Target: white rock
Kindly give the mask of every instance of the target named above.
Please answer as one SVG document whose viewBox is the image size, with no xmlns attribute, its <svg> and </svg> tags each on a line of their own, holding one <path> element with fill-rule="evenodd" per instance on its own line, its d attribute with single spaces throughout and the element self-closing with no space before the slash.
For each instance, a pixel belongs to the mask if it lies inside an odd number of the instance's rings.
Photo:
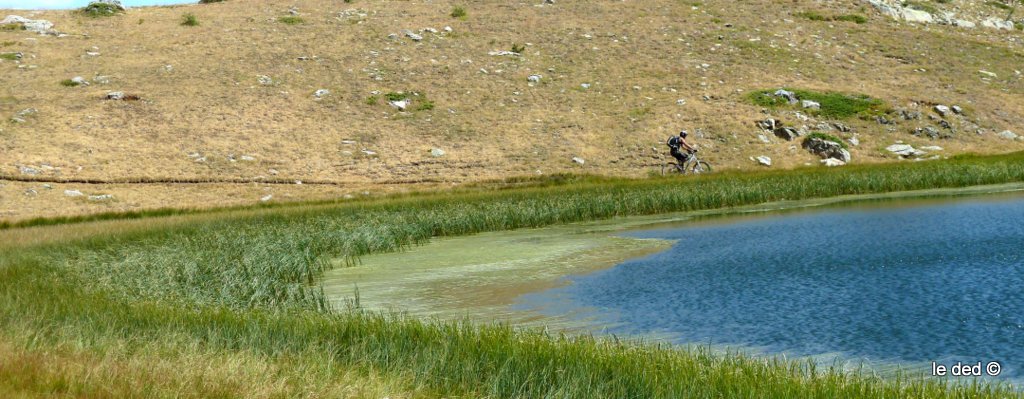
<svg viewBox="0 0 1024 399">
<path fill-rule="evenodd" d="M 1014 23 L 1011 21 L 1000 19 L 995 17 L 991 17 L 981 21 L 981 26 L 988 28 L 1004 30 L 1014 30 Z"/>
<path fill-rule="evenodd" d="M 592 85 L 588 83 L 584 83 L 579 86 L 583 89 L 589 89 L 591 86 Z"/>
<path fill-rule="evenodd" d="M 949 114 L 951 113 L 951 109 L 947 106 L 943 105 L 936 105 L 935 107 L 934 105 L 934 110 L 942 116 L 944 117 Z"/>
<path fill-rule="evenodd" d="M 584 165 L 585 164 L 585 160 L 579 157 L 573 157 L 572 160 L 572 162 L 577 163 L 575 164 Z"/>
<path fill-rule="evenodd" d="M 541 81 L 542 77 L 542 76 L 538 74 L 536 74 L 528 76 L 528 81 L 532 83 L 538 83 Z"/>
<path fill-rule="evenodd" d="M 109 194 L 103 194 L 101 195 L 94 195 L 88 196 L 88 200 L 93 201 L 103 201 L 112 200 L 113 196 Z"/>
<path fill-rule="evenodd" d="M 273 197 L 272 193 L 267 195 L 260 198 L 261 203 L 262 202 L 266 202 L 270 201 Z"/>
<path fill-rule="evenodd" d="M 257 77 L 258 83 L 262 85 L 269 85 L 273 84 L 273 81 L 271 77 L 265 75 L 261 75 Z"/>
<path fill-rule="evenodd" d="M 858 137 L 857 136 L 853 136 L 846 140 L 850 143 L 850 144 L 856 147 L 857 146 L 859 146 L 860 142 Z"/>
<path fill-rule="evenodd" d="M 770 157 L 766 156 L 758 156 L 757 158 L 756 156 L 756 161 L 761 165 L 770 167 L 772 164 L 772 160 Z"/>
<path fill-rule="evenodd" d="M 992 78 L 996 78 L 999 77 L 995 73 L 984 70 L 979 70 L 978 72 L 984 75 L 988 76 Z"/>
<path fill-rule="evenodd" d="M 838 159 L 832 158 L 825 158 L 827 159 L 822 159 L 820 162 L 826 166 L 829 167 L 842 166 L 847 164 L 843 161 Z"/>
<path fill-rule="evenodd" d="M 678 99 L 676 102 L 676 104 L 681 106 L 686 104 L 686 100 L 684 99 Z"/>
<path fill-rule="evenodd" d="M 500 51 L 492 51 L 488 53 L 489 55 L 496 56 L 520 56 L 520 54 L 515 52 L 504 50 Z"/>
<path fill-rule="evenodd" d="M 404 100 L 392 101 L 390 103 L 393 107 L 397 108 L 401 111 L 405 111 L 409 105 L 409 101 L 406 99 L 402 99 Z"/>
<path fill-rule="evenodd" d="M 361 152 L 368 156 L 373 156 L 377 155 L 377 152 L 371 150 L 365 149 L 361 150 Z"/>
<path fill-rule="evenodd" d="M 1018 135 L 1013 132 L 1009 130 L 1005 130 L 1001 132 L 996 135 L 998 136 L 1005 139 L 1013 140 L 1019 137 L 1018 136 Z"/>
<path fill-rule="evenodd" d="M 431 156 L 436 157 L 441 157 L 445 155 L 446 153 L 445 151 L 439 148 L 434 148 L 430 150 L 430 152 Z"/>
<path fill-rule="evenodd" d="M 247 161 L 249 162 L 254 161 L 257 159 L 255 157 L 248 155 L 243 155 L 239 157 L 239 160 L 243 161 Z"/>
<path fill-rule="evenodd" d="M 0 25 L 15 24 L 22 24 L 25 28 L 25 30 L 43 34 L 50 33 L 54 25 L 52 22 L 45 20 L 33 20 L 15 15 L 9 15 L 0 22 Z"/>
<path fill-rule="evenodd" d="M 907 22 L 922 23 L 930 23 L 934 22 L 933 16 L 929 13 L 925 11 L 917 10 L 909 8 L 904 8 L 900 10 L 901 17 Z"/>
<path fill-rule="evenodd" d="M 81 191 L 77 190 L 65 190 L 63 195 L 70 197 L 79 197 L 84 195 Z"/>
<path fill-rule="evenodd" d="M 808 100 L 802 100 L 801 103 L 802 107 L 806 109 L 820 109 L 820 103 L 814 101 Z"/>
<path fill-rule="evenodd" d="M 331 93 L 330 92 L 330 91 L 326 89 L 319 89 L 315 91 L 314 96 L 317 98 L 321 98 Z"/>
<path fill-rule="evenodd" d="M 444 32 L 448 33 L 452 33 L 453 31 L 453 29 L 449 26 L 445 26 L 443 29 Z"/>
<path fill-rule="evenodd" d="M 123 92 L 117 91 L 112 91 L 107 93 L 106 98 L 106 99 L 111 100 L 121 100 L 123 99 L 125 95 Z"/>
<path fill-rule="evenodd" d="M 403 34 L 414 41 L 420 41 L 424 38 L 423 37 L 417 34 L 416 34 L 410 30 L 406 30 L 402 32 L 404 33 Z"/>
<path fill-rule="evenodd" d="M 920 148 L 921 150 L 930 151 L 942 151 L 944 150 L 943 147 L 937 146 L 924 146 Z"/>
<path fill-rule="evenodd" d="M 977 26 L 974 22 L 967 20 L 960 19 L 956 19 L 953 21 L 953 25 L 956 26 L 966 28 L 974 28 Z"/>
<path fill-rule="evenodd" d="M 925 153 L 912 147 L 911 145 L 903 144 L 894 144 L 886 147 L 887 152 L 888 151 L 904 157 L 917 156 L 924 155 Z"/>
<path fill-rule="evenodd" d="M 423 28 L 422 31 L 436 34 L 437 32 L 438 34 L 438 30 L 433 28 L 427 27 L 429 28 Z"/>
</svg>

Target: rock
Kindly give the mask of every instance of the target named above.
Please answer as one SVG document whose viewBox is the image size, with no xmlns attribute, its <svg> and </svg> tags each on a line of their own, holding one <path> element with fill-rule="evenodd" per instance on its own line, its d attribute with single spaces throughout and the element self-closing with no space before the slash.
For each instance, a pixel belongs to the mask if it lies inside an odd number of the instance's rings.
<svg viewBox="0 0 1024 399">
<path fill-rule="evenodd" d="M 530 75 L 528 78 L 528 81 L 532 83 L 538 83 L 541 81 L 542 77 L 541 75 L 535 74 L 534 75 Z"/>
<path fill-rule="evenodd" d="M 84 195 L 81 191 L 75 190 L 64 190 L 64 195 L 68 197 L 79 197 Z"/>
<path fill-rule="evenodd" d="M 579 86 L 583 89 L 589 89 L 591 86 L 592 85 L 588 83 L 584 83 Z"/>
<path fill-rule="evenodd" d="M 256 159 L 255 157 L 248 155 L 243 155 L 239 157 L 239 160 L 249 162 L 255 161 Z"/>
<path fill-rule="evenodd" d="M 951 107 L 951 109 L 955 114 L 962 115 L 963 113 L 963 109 L 959 106 L 954 105 L 954 106 Z"/>
<path fill-rule="evenodd" d="M 901 7 L 888 4 L 880 0 L 868 0 L 879 12 L 893 19 L 902 19 L 900 11 Z"/>
<path fill-rule="evenodd" d="M 438 32 L 438 30 L 433 28 L 428 27 L 421 30 L 424 32 L 429 32 L 427 33 L 437 34 Z"/>
<path fill-rule="evenodd" d="M 916 156 L 925 155 L 925 153 L 912 147 L 911 145 L 903 144 L 894 144 L 886 147 L 887 152 L 888 151 L 906 158 L 907 157 L 912 157 Z"/>
<path fill-rule="evenodd" d="M 19 171 L 21 174 L 28 175 L 36 175 L 40 173 L 41 172 L 37 169 L 29 166 L 19 166 Z"/>
<path fill-rule="evenodd" d="M 94 195 L 88 196 L 88 200 L 91 201 L 106 201 L 111 200 L 115 197 L 109 194 L 103 194 L 101 195 Z"/>
<path fill-rule="evenodd" d="M 492 51 L 488 53 L 489 55 L 496 56 L 520 56 L 520 54 L 515 52 L 506 50 L 501 50 L 503 51 Z"/>
<path fill-rule="evenodd" d="M 998 78 L 998 75 L 992 72 L 984 70 L 979 70 L 978 72 L 981 74 L 985 75 L 992 78 Z"/>
<path fill-rule="evenodd" d="M 941 120 L 938 122 L 940 126 L 948 130 L 953 130 L 953 126 L 947 121 L 945 120 Z"/>
<path fill-rule="evenodd" d="M 802 107 L 806 109 L 820 109 L 820 103 L 809 100 L 802 100 L 801 103 Z"/>
<path fill-rule="evenodd" d="M 772 161 L 770 157 L 766 156 L 758 156 L 757 158 L 756 156 L 756 161 L 761 165 L 769 167 L 772 165 Z"/>
<path fill-rule="evenodd" d="M 585 160 L 579 157 L 573 157 L 572 160 L 572 162 L 577 163 L 575 164 L 584 165 L 585 164 Z"/>
<path fill-rule="evenodd" d="M 831 125 L 838 131 L 846 133 L 846 132 L 850 132 L 852 129 L 848 126 L 844 124 L 837 122 L 835 122 Z"/>
<path fill-rule="evenodd" d="M 433 157 L 441 157 L 447 154 L 444 150 L 438 148 L 434 148 L 430 150 L 430 155 Z"/>
<path fill-rule="evenodd" d="M 944 132 L 940 131 L 934 127 L 930 126 L 926 126 L 924 127 L 915 129 L 912 134 L 919 137 L 924 136 L 934 139 L 948 139 L 953 137 L 953 135 L 950 131 Z"/>
<path fill-rule="evenodd" d="M 977 26 L 974 22 L 967 20 L 960 19 L 957 19 L 953 20 L 952 25 L 965 28 L 974 28 Z"/>
<path fill-rule="evenodd" d="M 52 33 L 53 23 L 47 20 L 33 20 L 15 15 L 8 15 L 7 17 L 0 21 L 0 25 L 17 24 L 21 24 L 25 29 L 25 30 L 42 34 Z"/>
<path fill-rule="evenodd" d="M 109 100 L 122 100 L 126 97 L 125 96 L 124 92 L 117 91 L 113 91 L 107 93 L 105 98 Z"/>
<path fill-rule="evenodd" d="M 997 136 L 1006 139 L 1013 140 L 1018 138 L 1019 136 L 1013 132 L 1009 130 L 1005 130 L 997 134 Z"/>
<path fill-rule="evenodd" d="M 774 130 L 781 125 L 778 121 L 772 118 L 754 122 L 758 127 L 764 130 L 768 130 L 770 131 Z"/>
<path fill-rule="evenodd" d="M 271 77 L 265 75 L 261 75 L 257 77 L 257 79 L 259 84 L 264 86 L 273 84 L 273 81 Z"/>
<path fill-rule="evenodd" d="M 361 152 L 366 155 L 369 156 L 376 156 L 377 154 L 377 152 L 370 150 L 366 149 L 362 149 Z"/>
<path fill-rule="evenodd" d="M 261 197 L 260 200 L 262 202 L 267 202 L 273 199 L 273 195 L 272 194 L 268 194 L 268 195 Z"/>
<path fill-rule="evenodd" d="M 774 96 L 781 97 L 785 98 L 789 104 L 797 104 L 798 100 L 795 93 L 782 89 L 780 89 L 773 93 Z"/>
<path fill-rule="evenodd" d="M 811 137 L 803 141 L 802 147 L 824 159 L 833 158 L 846 163 L 850 162 L 851 158 L 851 154 L 847 150 L 843 148 L 841 143 L 836 142 L 816 137 Z"/>
<path fill-rule="evenodd" d="M 1012 21 L 1000 19 L 995 17 L 990 17 L 980 22 L 983 27 L 1004 30 L 1014 30 L 1014 24 Z"/>
<path fill-rule="evenodd" d="M 943 147 L 937 146 L 924 146 L 920 148 L 921 150 L 930 151 L 942 151 L 944 150 Z"/>
<path fill-rule="evenodd" d="M 686 100 L 684 99 L 678 99 L 676 102 L 677 105 L 681 106 L 686 104 Z"/>
<path fill-rule="evenodd" d="M 330 94 L 330 91 L 326 89 L 319 89 L 314 92 L 314 96 L 317 98 L 322 98 L 327 95 Z"/>
<path fill-rule="evenodd" d="M 84 78 L 80 76 L 76 76 L 71 79 L 70 80 L 76 84 L 84 86 L 89 85 L 89 82 Z"/>
<path fill-rule="evenodd" d="M 447 33 L 452 33 L 454 29 L 449 26 L 445 26 L 443 29 L 443 31 Z"/>
<path fill-rule="evenodd" d="M 417 42 L 423 40 L 423 37 L 415 33 L 410 30 L 404 30 L 403 33 L 405 36 Z"/>
<path fill-rule="evenodd" d="M 771 142 L 770 138 L 768 136 L 759 133 L 758 135 L 758 139 L 762 142 L 766 144 L 770 144 Z"/>
<path fill-rule="evenodd" d="M 951 109 L 947 106 L 943 105 L 935 105 L 933 109 L 941 116 L 944 117 L 949 114 L 951 113 Z"/>
<path fill-rule="evenodd" d="M 841 160 L 833 158 L 825 158 L 827 159 L 822 159 L 820 162 L 826 166 L 829 167 L 843 166 L 847 164 L 847 163 Z"/>
<path fill-rule="evenodd" d="M 921 115 L 920 112 L 914 111 L 904 110 L 900 110 L 899 113 L 901 118 L 905 120 L 914 120 L 919 119 Z"/>
<path fill-rule="evenodd" d="M 895 122 L 891 120 L 890 120 L 884 116 L 880 115 L 875 117 L 875 121 L 880 124 L 883 125 L 887 125 L 892 124 Z"/>
<path fill-rule="evenodd" d="M 773 133 L 778 137 L 786 140 L 791 141 L 800 136 L 797 130 L 789 127 L 781 127 L 775 129 Z"/>
<path fill-rule="evenodd" d="M 925 11 L 908 8 L 903 8 L 899 11 L 901 16 L 905 21 L 915 23 L 930 23 L 934 22 L 933 16 L 929 13 Z"/>
<path fill-rule="evenodd" d="M 409 101 L 406 99 L 402 99 L 404 100 L 392 101 L 388 102 L 394 107 L 400 110 L 401 111 L 405 111 L 409 105 Z"/>
</svg>

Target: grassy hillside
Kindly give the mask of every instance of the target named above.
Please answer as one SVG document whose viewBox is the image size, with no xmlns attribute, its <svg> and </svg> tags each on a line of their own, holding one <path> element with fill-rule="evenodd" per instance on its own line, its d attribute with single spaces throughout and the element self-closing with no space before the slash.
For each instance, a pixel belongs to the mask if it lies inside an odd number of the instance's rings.
<svg viewBox="0 0 1024 399">
<path fill-rule="evenodd" d="M 855 164 L 896 159 L 883 148 L 897 141 L 945 148 L 933 154 L 990 153 L 1024 149 L 1024 143 L 995 137 L 1006 128 L 1024 135 L 1024 53 L 1021 32 L 898 23 L 877 13 L 867 2 L 810 0 L 586 2 L 408 1 L 227 1 L 217 3 L 132 9 L 110 17 L 91 17 L 71 11 L 0 12 L 50 20 L 64 37 L 38 35 L 20 30 L 0 30 L 0 53 L 22 52 L 22 58 L 0 60 L 0 176 L 34 179 L 273 179 L 331 182 L 335 186 L 288 188 L 278 185 L 208 185 L 187 195 L 169 195 L 165 185 L 137 187 L 51 184 L 52 192 L 32 183 L 6 182 L 0 189 L 0 219 L 21 219 L 34 216 L 173 206 L 200 206 L 251 203 L 276 192 L 275 200 L 335 196 L 381 190 L 382 184 L 400 182 L 463 182 L 513 175 L 548 174 L 567 171 L 634 176 L 646 175 L 664 156 L 663 139 L 683 128 L 696 132 L 695 142 L 719 169 L 760 168 L 750 157 L 770 155 L 775 169 L 818 163 L 818 157 L 755 126 L 756 121 L 770 116 L 807 131 L 827 130 L 860 143 L 850 148 Z M 790 107 L 767 108 L 750 99 L 751 92 L 781 88 L 865 95 L 884 103 L 886 111 L 921 111 L 920 119 L 904 121 L 894 113 L 883 115 L 899 124 L 880 124 L 871 116 L 818 114 Z M 932 104 L 961 105 L 965 114 L 947 117 L 953 138 L 933 139 L 911 135 L 915 128 L 938 125 Z M 115 201 L 93 202 L 61 195 L 65 189 L 114 194 Z M 104 100 L 109 90 L 140 98 L 136 101 Z M 404 96 L 412 100 L 404 113 L 388 103 Z M 836 132 L 825 122 L 842 122 L 854 131 Z M 76 86 L 65 81 L 80 76 L 89 84 Z M 489 55 L 517 48 L 521 55 Z M 405 29 L 423 37 L 419 42 L 404 35 Z"/>
</svg>

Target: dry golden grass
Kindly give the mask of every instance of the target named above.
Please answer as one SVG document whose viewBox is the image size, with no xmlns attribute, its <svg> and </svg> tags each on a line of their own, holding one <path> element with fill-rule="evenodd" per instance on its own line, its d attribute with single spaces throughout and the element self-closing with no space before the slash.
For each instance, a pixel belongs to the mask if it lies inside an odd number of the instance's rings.
<svg viewBox="0 0 1024 399">
<path fill-rule="evenodd" d="M 908 134 L 919 122 L 890 127 L 866 120 L 850 120 L 862 144 L 852 150 L 856 163 L 893 159 L 881 149 L 897 140 L 946 147 L 945 154 L 1001 152 L 1024 149 L 1024 143 L 994 138 L 994 133 L 1008 128 L 1024 135 L 1024 82 L 1014 71 L 1024 65 L 1019 32 L 898 24 L 860 7 L 860 3 L 758 0 L 741 2 L 657 0 L 638 2 L 561 2 L 553 6 L 499 1 L 454 2 L 394 1 L 227 1 L 215 4 L 136 8 L 110 18 L 88 18 L 67 11 L 7 12 L 52 21 L 67 37 L 39 36 L 19 31 L 0 31 L 1 51 L 24 51 L 23 61 L 0 61 L 0 175 L 19 175 L 18 165 L 51 166 L 41 176 L 100 178 L 250 178 L 260 176 L 338 182 L 358 186 L 414 180 L 463 182 L 503 176 L 571 171 L 618 175 L 645 175 L 664 156 L 663 140 L 680 129 L 702 130 L 695 142 L 719 169 L 756 168 L 750 156 L 767 155 L 782 169 L 818 161 L 793 142 L 760 143 L 754 121 L 766 115 L 745 100 L 746 92 L 780 86 L 865 93 L 900 108 L 919 101 L 925 114 L 929 103 L 959 104 L 969 111 L 955 140 L 926 140 Z M 131 199 L 114 205 L 80 204 L 69 198 L 23 198 L 24 185 L 8 183 L 0 189 L 0 218 L 10 220 L 37 216 L 172 206 L 202 206 L 257 202 L 260 196 L 251 185 L 224 185 L 195 189 L 152 187 L 101 188 Z M 367 103 L 373 92 L 419 91 L 436 104 L 433 109 L 399 113 L 381 98 L 375 106 Z M 808 10 L 869 16 L 866 24 L 811 21 L 795 15 Z M 389 33 L 452 26 L 454 33 L 425 33 L 423 42 L 388 38 Z M 349 191 L 305 186 L 287 192 L 302 199 L 336 196 Z M 60 81 L 76 76 L 109 76 L 109 83 L 65 88 Z M 488 51 L 511 49 L 514 43 L 527 46 L 522 57 L 489 56 Z M 102 101 L 107 90 L 139 95 L 142 101 Z M 305 22 L 291 25 L 278 22 L 294 4 Z M 39 111 L 19 125 L 5 121 L 25 107 Z M 203 24 L 193 27 L 180 26 L 182 13 L 193 13 Z M 460 20 L 449 15 L 457 4 L 469 14 Z M 332 93 L 317 101 L 312 93 L 323 87 Z M 428 150 L 441 147 L 448 155 L 433 159 Z M 543 81 L 531 87 L 526 77 L 540 73 Z M 1000 78 L 986 80 L 977 70 L 994 71 Z M 987 131 L 982 136 L 966 129 L 974 123 Z M 790 125 L 799 122 L 788 112 L 780 117 Z M 583 167 L 570 162 L 573 155 L 587 159 Z M 274 80 L 269 86 L 257 81 L 262 74 Z M 207 161 L 195 162 L 190 153 L 201 153 Z"/>
</svg>

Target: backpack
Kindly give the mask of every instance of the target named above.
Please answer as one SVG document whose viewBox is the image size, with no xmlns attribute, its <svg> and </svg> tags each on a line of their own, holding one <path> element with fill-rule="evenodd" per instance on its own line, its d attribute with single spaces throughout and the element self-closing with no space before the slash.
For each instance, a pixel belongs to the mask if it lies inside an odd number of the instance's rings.
<svg viewBox="0 0 1024 399">
<path fill-rule="evenodd" d="M 672 149 L 676 149 L 676 150 L 680 147 L 679 140 L 678 136 L 672 136 L 667 140 L 666 145 Z"/>
</svg>

